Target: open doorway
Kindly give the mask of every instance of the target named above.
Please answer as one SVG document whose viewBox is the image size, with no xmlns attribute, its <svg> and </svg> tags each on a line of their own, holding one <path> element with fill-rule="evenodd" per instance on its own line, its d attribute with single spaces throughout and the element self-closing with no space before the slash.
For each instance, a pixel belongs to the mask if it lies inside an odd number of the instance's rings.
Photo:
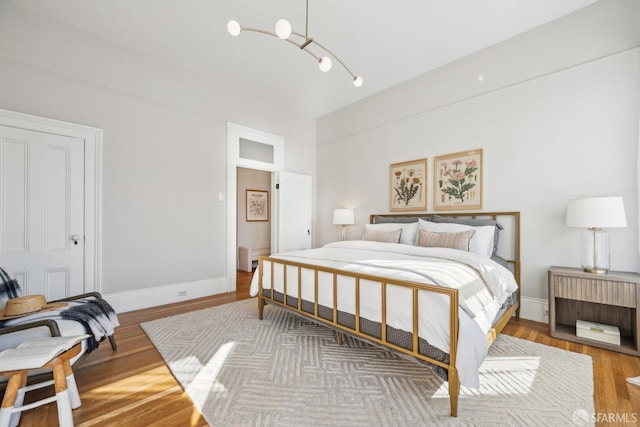
<svg viewBox="0 0 640 427">
<path fill-rule="evenodd" d="M 237 248 L 237 270 L 245 272 L 252 272 L 257 266 L 257 260 L 259 256 L 271 254 L 271 245 L 272 221 L 271 212 L 273 197 L 271 193 L 272 183 L 272 173 L 267 171 L 237 167 L 237 216 L 236 220 L 237 226 L 236 242 Z"/>
<path fill-rule="evenodd" d="M 243 168 L 267 172 L 271 177 L 283 170 L 284 162 L 284 138 L 276 135 L 228 122 L 227 127 L 227 195 L 228 199 L 227 212 L 227 291 L 232 291 L 236 289 L 236 279 L 238 268 L 238 261 L 237 226 L 239 218 L 244 218 L 245 211 L 238 208 L 238 201 L 246 198 L 246 193 L 240 194 L 237 184 L 237 168 Z M 273 236 L 277 236 L 278 218 L 275 208 L 277 204 L 273 203 L 269 207 L 271 250 L 273 252 L 277 251 L 277 240 Z M 275 178 L 271 178 L 270 184 L 269 201 L 274 201 Z"/>
</svg>

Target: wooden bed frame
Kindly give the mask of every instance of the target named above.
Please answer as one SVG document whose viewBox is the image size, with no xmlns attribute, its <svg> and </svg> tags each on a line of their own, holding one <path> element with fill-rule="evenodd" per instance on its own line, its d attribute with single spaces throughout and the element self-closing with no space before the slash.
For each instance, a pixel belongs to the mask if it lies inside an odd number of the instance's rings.
<svg viewBox="0 0 640 427">
<path fill-rule="evenodd" d="M 460 384 L 456 367 L 459 318 L 458 290 L 430 285 L 375 276 L 354 273 L 342 270 L 268 257 L 259 257 L 259 290 L 258 299 L 259 319 L 262 320 L 264 307 L 266 303 L 281 307 L 305 318 L 332 328 L 338 332 L 338 340 L 342 341 L 342 333 L 348 334 L 356 338 L 406 354 L 414 358 L 443 368 L 448 371 L 448 377 L 451 415 L 457 417 L 457 412 Z M 418 353 L 418 290 L 438 293 L 449 298 L 450 345 L 449 354 L 449 363 L 445 363 Z M 386 300 L 387 286 L 398 286 L 412 290 L 413 312 L 413 332 L 409 332 L 412 336 L 412 349 L 407 349 L 388 341 L 386 331 Z M 510 254 L 500 254 L 508 263 L 520 288 L 520 212 L 473 212 L 471 213 L 438 213 L 439 216 L 459 218 L 488 219 L 499 221 L 503 217 L 506 234 L 511 240 L 508 244 Z M 360 326 L 360 280 L 372 281 L 380 284 L 381 292 L 381 317 L 380 338 L 362 332 Z M 338 277 L 346 277 L 355 279 L 355 327 L 351 328 L 342 324 L 338 323 L 337 290 Z M 333 276 L 333 320 L 328 320 L 318 314 L 318 275 L 321 271 Z M 315 299 L 313 314 L 302 310 L 301 286 L 303 270 L 312 270 L 314 279 Z M 518 289 L 516 302 L 506 310 L 487 334 L 487 340 L 490 346 L 513 315 L 519 318 L 521 289 Z M 283 301 L 276 300 L 274 290 L 275 264 L 283 265 Z M 269 263 L 271 268 L 271 282 L 267 289 L 271 289 L 270 296 L 264 296 L 263 271 L 265 262 Z M 287 286 L 294 286 L 298 288 L 297 297 L 288 297 L 295 299 L 296 303 L 287 302 Z M 385 214 L 376 216 L 393 217 L 424 217 L 436 214 Z M 287 283 L 287 269 L 297 270 L 297 282 L 292 284 Z M 372 223 L 374 215 L 370 215 Z"/>
</svg>

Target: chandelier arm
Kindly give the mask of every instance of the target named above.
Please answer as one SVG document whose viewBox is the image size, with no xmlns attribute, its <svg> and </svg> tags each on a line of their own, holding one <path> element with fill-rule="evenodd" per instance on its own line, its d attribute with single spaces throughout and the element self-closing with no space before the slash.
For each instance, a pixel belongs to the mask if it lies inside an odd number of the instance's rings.
<svg viewBox="0 0 640 427">
<path fill-rule="evenodd" d="M 342 66 L 352 77 L 354 79 L 357 77 L 332 51 L 331 51 L 319 43 L 315 40 L 311 41 L 322 49 L 328 53 L 338 62 L 342 65 Z"/>
<path fill-rule="evenodd" d="M 275 37 L 283 41 L 285 41 L 299 48 L 307 53 L 317 60 L 319 61 L 320 57 L 315 55 L 314 53 L 306 49 L 302 49 L 302 44 L 289 39 L 280 39 L 276 33 L 266 30 L 255 28 L 247 28 L 243 27 L 241 31 L 255 32 Z M 291 33 L 304 38 L 304 36 L 298 33 Z"/>
<path fill-rule="evenodd" d="M 241 31 L 257 32 L 260 33 L 272 36 L 277 37 L 279 38 L 275 32 L 272 32 L 270 31 L 257 28 L 247 27 L 241 27 Z"/>
<path fill-rule="evenodd" d="M 318 61 L 321 61 L 321 58 L 306 48 L 313 43 L 322 49 L 337 61 L 351 76 L 355 80 L 359 78 L 347 67 L 345 63 L 330 50 L 313 39 L 308 37 L 305 35 L 292 31 L 291 34 L 303 39 L 303 42 L 299 43 L 289 39 L 281 39 L 293 45 L 304 51 Z M 250 27 L 240 27 L 240 31 L 256 32 L 278 38 L 281 38 L 277 34 L 271 31 Z M 307 1 L 307 31 L 308 29 L 308 0 Z M 360 85 L 362 84 L 362 80 L 360 80 Z"/>
<path fill-rule="evenodd" d="M 291 34 L 297 36 L 301 38 L 305 41 L 311 40 L 309 38 L 302 34 L 294 31 L 292 31 Z"/>
<path fill-rule="evenodd" d="M 304 39 L 306 39 L 304 43 L 300 45 L 295 44 L 318 60 L 320 60 L 320 58 L 305 48 L 309 45 L 313 43 L 333 57 L 336 61 L 340 63 L 343 68 L 351 75 L 354 80 L 357 76 L 334 54 L 334 53 L 322 45 L 312 38 L 307 38 L 303 35 L 299 33 L 292 31 L 291 35 L 295 35 Z"/>
</svg>

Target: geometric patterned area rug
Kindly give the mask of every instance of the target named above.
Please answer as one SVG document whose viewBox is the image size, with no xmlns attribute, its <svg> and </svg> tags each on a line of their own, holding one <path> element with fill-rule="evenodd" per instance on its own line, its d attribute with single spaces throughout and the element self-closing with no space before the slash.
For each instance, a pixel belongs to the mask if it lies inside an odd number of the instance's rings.
<svg viewBox="0 0 640 427">
<path fill-rule="evenodd" d="M 254 298 L 148 322 L 141 325 L 166 362 L 174 376 L 212 426 L 537 426 L 593 425 L 593 378 L 591 357 L 504 335 L 493 344 L 481 368 L 480 389 L 462 388 L 459 400 L 458 417 L 451 418 L 447 385 L 427 367 L 398 356 L 386 350 L 345 336 L 343 345 L 338 344 L 333 330 L 313 323 L 266 304 L 262 322 L 257 317 L 257 302 Z"/>
</svg>

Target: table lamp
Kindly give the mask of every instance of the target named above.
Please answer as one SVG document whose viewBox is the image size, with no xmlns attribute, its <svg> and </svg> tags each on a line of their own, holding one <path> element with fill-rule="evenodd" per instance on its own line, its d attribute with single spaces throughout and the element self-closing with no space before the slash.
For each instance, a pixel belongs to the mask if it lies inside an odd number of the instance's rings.
<svg viewBox="0 0 640 427">
<path fill-rule="evenodd" d="M 610 267 L 609 244 L 609 235 L 603 228 L 627 227 L 623 201 L 622 197 L 594 197 L 590 198 L 573 199 L 569 201 L 566 218 L 566 226 L 585 228 L 581 235 L 581 265 L 584 271 L 594 273 L 606 274 Z"/>
<path fill-rule="evenodd" d="M 354 209 L 334 209 L 333 218 L 333 224 L 342 226 L 339 233 L 339 240 L 344 240 L 344 231 L 345 225 L 351 225 L 355 223 L 354 214 Z"/>
</svg>

